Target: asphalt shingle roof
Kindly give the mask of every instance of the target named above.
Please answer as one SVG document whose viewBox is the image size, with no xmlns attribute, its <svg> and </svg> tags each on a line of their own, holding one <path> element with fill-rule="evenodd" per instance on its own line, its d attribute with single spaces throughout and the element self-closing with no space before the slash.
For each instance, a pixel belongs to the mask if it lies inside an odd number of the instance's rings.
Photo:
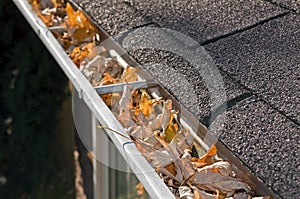
<svg viewBox="0 0 300 199">
<path fill-rule="evenodd" d="M 254 172 L 284 198 L 300 198 L 299 188 L 300 180 L 299 164 L 300 148 L 300 130 L 299 126 L 292 122 L 282 115 L 277 112 L 264 102 L 254 97 L 252 97 L 237 104 L 225 113 L 219 116 L 215 122 L 225 117 L 225 121 L 223 125 L 218 127 L 214 126 L 214 132 L 217 132 L 220 136 L 221 140 L 229 146 L 235 154 L 237 154 Z"/>
<path fill-rule="evenodd" d="M 210 54 L 218 64 L 218 66 L 228 73 L 237 81 L 251 89 L 273 106 L 300 124 L 300 100 L 299 96 L 300 90 L 300 28 L 300 17 L 296 15 L 290 14 L 281 18 L 275 19 L 264 24 L 243 32 L 213 43 L 204 47 L 211 52 Z"/>
<path fill-rule="evenodd" d="M 81 6 L 83 10 L 87 12 L 89 16 L 105 29 L 110 35 L 115 35 L 123 31 L 125 31 L 134 27 L 149 23 L 149 21 L 139 13 L 132 7 L 128 5 L 128 4 L 121 0 L 107 0 L 109 1 L 101 0 L 94 1 L 86 0 L 73 0 Z"/>
<path fill-rule="evenodd" d="M 208 39 L 211 39 L 252 25 L 258 22 L 283 13 L 285 10 L 270 3 L 262 0 L 237 1 L 235 0 L 204 0 L 200 1 L 196 0 L 188 1 L 183 1 L 167 0 L 163 1 L 159 0 L 130 0 L 136 9 L 145 16 L 149 17 L 150 19 L 158 24 L 162 27 L 173 29 L 189 35 L 200 43 Z"/>
<path fill-rule="evenodd" d="M 298 11 L 299 13 L 300 9 L 300 0 L 271 0 L 269 1 L 279 5 L 295 11 Z"/>
</svg>

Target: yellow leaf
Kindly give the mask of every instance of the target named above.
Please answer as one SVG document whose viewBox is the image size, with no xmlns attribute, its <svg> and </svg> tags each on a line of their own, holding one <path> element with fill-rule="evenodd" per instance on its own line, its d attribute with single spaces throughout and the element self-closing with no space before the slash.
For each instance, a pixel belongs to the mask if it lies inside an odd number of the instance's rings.
<svg viewBox="0 0 300 199">
<path fill-rule="evenodd" d="M 129 67 L 128 65 L 124 71 L 120 79 L 122 83 L 123 82 L 133 82 L 138 80 L 137 72 L 138 70 L 137 68 Z"/>
<path fill-rule="evenodd" d="M 177 123 L 173 123 L 174 115 L 172 114 L 170 118 L 169 124 L 165 130 L 166 141 L 169 142 L 171 142 L 176 135 L 178 131 L 178 125 Z"/>
</svg>

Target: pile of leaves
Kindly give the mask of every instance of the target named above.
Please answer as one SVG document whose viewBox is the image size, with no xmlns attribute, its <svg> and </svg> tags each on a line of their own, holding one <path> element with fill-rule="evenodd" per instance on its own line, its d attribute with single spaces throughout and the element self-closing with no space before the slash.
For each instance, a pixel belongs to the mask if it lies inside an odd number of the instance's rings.
<svg viewBox="0 0 300 199">
<path fill-rule="evenodd" d="M 102 98 L 112 111 L 123 126 L 127 131 L 130 139 L 134 141 L 138 149 L 155 169 L 174 194 L 180 198 L 227 198 L 231 197 L 238 198 L 250 198 L 252 194 L 251 188 L 234 175 L 230 162 L 217 158 L 217 149 L 214 144 L 207 152 L 194 140 L 194 138 L 186 127 L 182 126 L 178 117 L 178 112 L 174 110 L 171 100 L 157 99 L 153 98 L 146 89 L 135 89 L 126 84 L 122 93 L 113 93 L 101 95 Z M 125 68 L 121 66 L 115 57 L 111 56 L 107 50 L 103 46 L 99 45 L 100 40 L 97 29 L 80 10 L 74 11 L 70 4 L 53 0 L 47 2 L 40 0 L 32 0 L 31 3 L 33 8 L 43 21 L 52 31 L 69 56 L 91 83 L 94 86 L 100 86 L 119 83 L 138 81 L 137 69 L 127 66 Z"/>
<path fill-rule="evenodd" d="M 238 198 L 250 198 L 253 193 L 248 185 L 235 176 L 230 163 L 217 157 L 217 149 L 214 144 L 207 152 L 195 141 L 193 136 L 190 134 L 188 129 L 181 125 L 178 118 L 178 112 L 173 109 L 171 100 L 153 99 L 146 89 L 133 89 L 126 85 L 117 108 L 112 111 L 127 131 L 139 150 L 165 182 L 174 194 L 180 198 L 198 199 L 203 198 L 227 198 L 231 197 Z"/>
<path fill-rule="evenodd" d="M 47 1 L 43 0 L 30 0 L 32 7 L 41 19 L 56 37 L 69 56 L 91 83 L 94 86 L 98 86 L 117 83 L 128 82 L 137 80 L 136 69 L 127 65 L 125 69 L 117 62 L 116 57 L 111 56 L 105 47 L 99 45 L 101 39 L 98 33 L 99 31 L 90 21 L 81 10 L 74 10 L 70 3 L 62 0 L 51 0 Z"/>
</svg>

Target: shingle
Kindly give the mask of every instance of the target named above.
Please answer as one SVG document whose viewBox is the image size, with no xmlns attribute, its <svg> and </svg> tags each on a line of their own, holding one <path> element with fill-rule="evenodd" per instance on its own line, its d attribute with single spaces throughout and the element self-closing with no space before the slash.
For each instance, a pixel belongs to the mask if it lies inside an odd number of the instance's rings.
<svg viewBox="0 0 300 199">
<path fill-rule="evenodd" d="M 271 2 L 273 2 L 279 5 L 281 5 L 292 10 L 297 11 L 299 12 L 300 10 L 300 0 L 271 0 Z"/>
<path fill-rule="evenodd" d="M 129 0 L 137 10 L 161 26 L 167 28 L 182 32 L 192 37 L 201 43 L 206 40 L 247 27 L 261 21 L 279 14 L 285 12 L 283 9 L 268 2 L 261 0 L 238 1 L 234 0 L 205 0 L 201 1 L 195 0 L 188 1 L 160 0 Z"/>
<path fill-rule="evenodd" d="M 189 38 L 180 37 L 176 37 L 169 31 L 154 27 L 143 27 L 128 33 L 120 44 L 139 62 L 169 91 L 200 120 L 209 124 L 209 120 L 213 110 L 230 100 L 249 92 L 241 88 L 236 84 L 224 73 L 218 70 L 213 61 L 205 50 L 198 44 L 198 49 L 189 47 L 195 47 L 196 42 Z M 214 93 L 214 91 L 219 91 Z"/>
<path fill-rule="evenodd" d="M 300 142 L 300 128 L 295 124 L 282 115 L 278 113 L 268 105 L 259 99 L 254 98 L 250 98 L 239 103 L 230 110 L 217 118 L 216 122 L 222 118 L 225 122 L 222 126 L 214 126 L 213 131 L 219 135 L 221 140 L 237 155 L 262 179 L 284 198 L 300 198 L 299 188 L 300 180 L 300 166 L 299 162 Z"/>
<path fill-rule="evenodd" d="M 109 1 L 101 0 L 94 1 L 86 0 L 74 0 L 74 2 L 78 3 L 82 9 L 100 25 L 111 35 L 116 35 L 123 31 L 148 23 L 150 21 L 146 19 L 140 14 L 132 7 L 127 4 L 122 0 L 107 0 Z"/>
<path fill-rule="evenodd" d="M 265 24 L 239 34 L 221 40 L 204 47 L 209 51 L 211 56 L 215 59 L 219 67 L 220 67 L 232 76 L 237 81 L 251 89 L 273 106 L 280 110 L 289 117 L 295 120 L 299 123 L 300 121 L 300 68 L 300 16 L 290 14 L 284 17 L 273 20 Z"/>
</svg>

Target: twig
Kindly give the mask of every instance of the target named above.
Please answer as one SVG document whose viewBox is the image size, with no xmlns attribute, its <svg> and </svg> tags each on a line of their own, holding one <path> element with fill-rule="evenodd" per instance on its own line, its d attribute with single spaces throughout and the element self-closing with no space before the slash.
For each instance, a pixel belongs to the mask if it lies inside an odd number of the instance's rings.
<svg viewBox="0 0 300 199">
<path fill-rule="evenodd" d="M 131 141 L 134 141 L 132 139 L 124 135 L 117 131 L 105 126 L 100 126 L 99 124 L 98 128 L 105 129 L 106 129 L 113 132 L 114 133 L 118 134 L 118 135 Z"/>
</svg>

